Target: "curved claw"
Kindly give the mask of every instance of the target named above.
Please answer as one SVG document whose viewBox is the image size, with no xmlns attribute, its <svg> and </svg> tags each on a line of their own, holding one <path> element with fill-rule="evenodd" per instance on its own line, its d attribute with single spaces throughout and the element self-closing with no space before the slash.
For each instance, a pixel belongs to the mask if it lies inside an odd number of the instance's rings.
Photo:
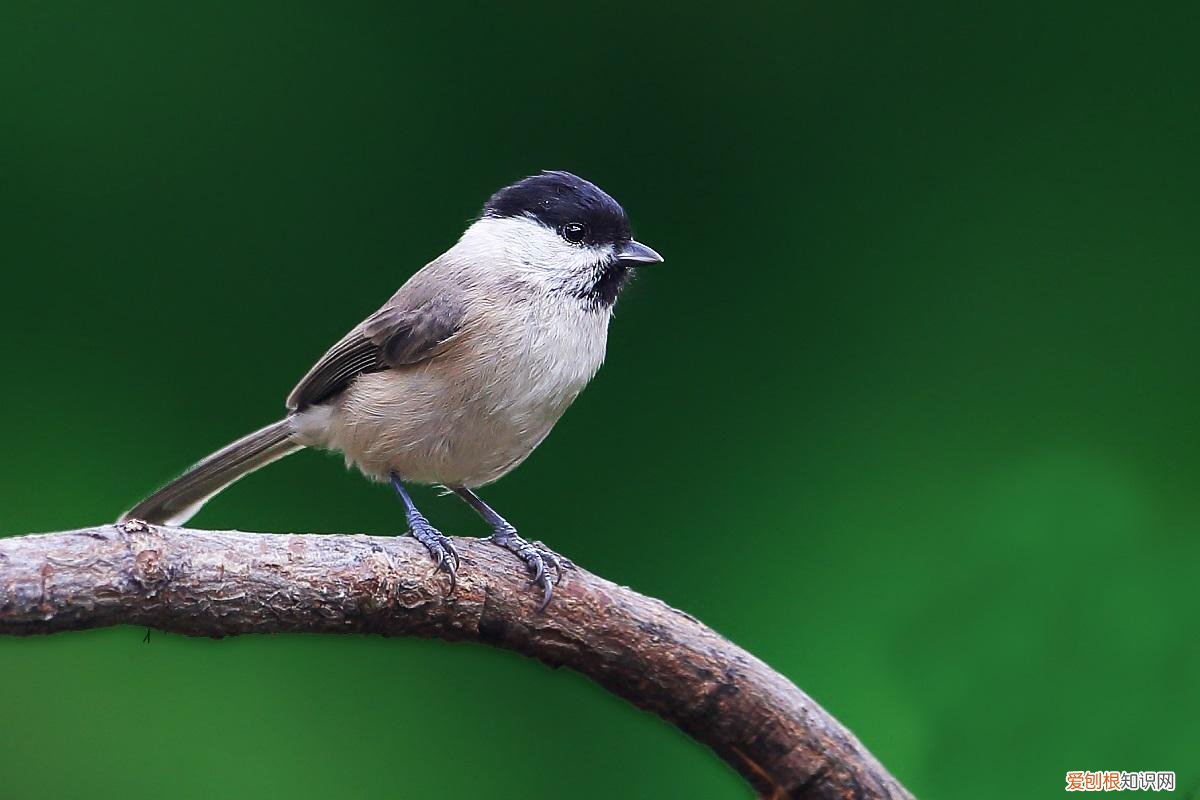
<svg viewBox="0 0 1200 800">
<path fill-rule="evenodd" d="M 555 570 L 556 575 L 555 580 L 556 583 L 561 583 L 563 575 L 563 565 L 558 557 L 553 553 L 547 550 L 543 550 L 541 553 L 543 560 L 548 560 Z"/>
<path fill-rule="evenodd" d="M 493 535 L 492 541 L 508 550 L 517 556 L 531 575 L 530 584 L 541 587 L 544 593 L 538 608 L 539 612 L 545 610 L 552 598 L 555 584 L 561 582 L 565 565 L 574 565 L 539 543 L 530 543 L 519 537 L 512 531 L 504 530 Z M 554 568 L 554 577 L 548 572 L 547 563 Z"/>
<path fill-rule="evenodd" d="M 534 550 L 532 557 L 527 561 L 527 565 L 533 570 L 534 574 L 530 581 L 531 584 L 538 585 L 542 582 L 545 577 L 545 567 L 544 562 L 539 553 Z"/>
<path fill-rule="evenodd" d="M 457 554 L 452 551 L 452 547 L 443 536 L 441 541 L 436 541 L 436 569 L 447 574 L 450 582 L 449 594 L 453 594 L 457 586 L 457 573 L 458 563 Z M 433 548 L 427 545 L 431 551 L 433 555 Z M 448 553 L 454 556 L 448 558 Z"/>
<path fill-rule="evenodd" d="M 541 541 L 533 541 L 530 544 L 544 560 L 554 567 L 556 573 L 555 578 L 555 583 L 561 583 L 564 574 L 564 570 L 572 569 L 576 566 L 570 559 L 555 552 L 548 547 Z"/>
<path fill-rule="evenodd" d="M 546 578 L 542 583 L 544 590 L 543 598 L 538 608 L 539 613 L 545 611 L 551 600 L 553 593 L 553 582 Z"/>
<path fill-rule="evenodd" d="M 458 552 L 451 541 L 448 537 L 442 536 L 438 541 L 440 548 L 437 555 L 438 561 L 438 567 L 441 568 L 443 562 L 451 566 L 456 570 L 461 564 Z"/>
<path fill-rule="evenodd" d="M 448 575 L 450 582 L 449 593 L 453 593 L 457 587 L 457 571 L 460 564 L 459 554 L 451 541 L 431 526 L 423 518 L 410 525 L 410 532 L 427 550 L 436 563 L 435 569 Z"/>
</svg>

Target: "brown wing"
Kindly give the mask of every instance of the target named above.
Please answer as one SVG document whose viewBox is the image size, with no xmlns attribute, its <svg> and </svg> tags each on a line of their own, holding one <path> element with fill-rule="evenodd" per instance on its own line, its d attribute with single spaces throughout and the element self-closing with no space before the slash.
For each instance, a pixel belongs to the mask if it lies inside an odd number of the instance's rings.
<svg viewBox="0 0 1200 800">
<path fill-rule="evenodd" d="M 298 384 L 288 397 L 287 406 L 290 411 L 300 411 L 328 400 L 343 390 L 360 374 L 381 371 L 417 363 L 436 355 L 462 326 L 464 306 L 456 291 L 441 290 L 416 277 L 402 288 L 391 300 L 331 348 Z"/>
</svg>

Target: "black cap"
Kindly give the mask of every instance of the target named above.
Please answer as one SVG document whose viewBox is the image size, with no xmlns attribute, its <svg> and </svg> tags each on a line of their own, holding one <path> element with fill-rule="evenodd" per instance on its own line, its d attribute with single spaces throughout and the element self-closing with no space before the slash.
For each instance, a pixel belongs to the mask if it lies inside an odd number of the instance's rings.
<svg viewBox="0 0 1200 800">
<path fill-rule="evenodd" d="M 528 177 L 496 192 L 484 207 L 483 216 L 496 218 L 529 217 L 560 233 L 568 224 L 577 223 L 585 227 L 582 243 L 594 245 L 621 242 L 631 239 L 630 225 L 625 211 L 612 197 L 590 182 L 564 171 L 545 171 L 538 175 Z"/>
</svg>

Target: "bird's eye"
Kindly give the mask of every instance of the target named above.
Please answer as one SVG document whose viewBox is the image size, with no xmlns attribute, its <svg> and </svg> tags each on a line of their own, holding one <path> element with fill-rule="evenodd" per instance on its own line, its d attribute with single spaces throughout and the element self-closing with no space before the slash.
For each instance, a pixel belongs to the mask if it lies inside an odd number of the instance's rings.
<svg viewBox="0 0 1200 800">
<path fill-rule="evenodd" d="M 587 228 L 583 223 L 573 222 L 563 226 L 562 235 L 567 241 L 572 243 L 577 244 L 583 241 L 587 233 Z"/>
</svg>

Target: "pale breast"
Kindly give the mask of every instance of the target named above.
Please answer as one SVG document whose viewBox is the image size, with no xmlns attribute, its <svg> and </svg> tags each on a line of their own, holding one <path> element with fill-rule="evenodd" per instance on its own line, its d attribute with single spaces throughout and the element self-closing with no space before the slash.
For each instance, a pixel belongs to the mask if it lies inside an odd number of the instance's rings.
<svg viewBox="0 0 1200 800">
<path fill-rule="evenodd" d="M 420 365 L 359 376 L 335 404 L 303 412 L 300 426 L 314 445 L 341 451 L 367 475 L 384 481 L 391 472 L 415 482 L 475 487 L 494 481 L 522 462 L 542 440 L 603 363 L 609 314 L 588 310 L 559 296 L 522 304 L 508 313 L 488 315 L 489 326 L 476 326 L 443 355 Z"/>
</svg>

